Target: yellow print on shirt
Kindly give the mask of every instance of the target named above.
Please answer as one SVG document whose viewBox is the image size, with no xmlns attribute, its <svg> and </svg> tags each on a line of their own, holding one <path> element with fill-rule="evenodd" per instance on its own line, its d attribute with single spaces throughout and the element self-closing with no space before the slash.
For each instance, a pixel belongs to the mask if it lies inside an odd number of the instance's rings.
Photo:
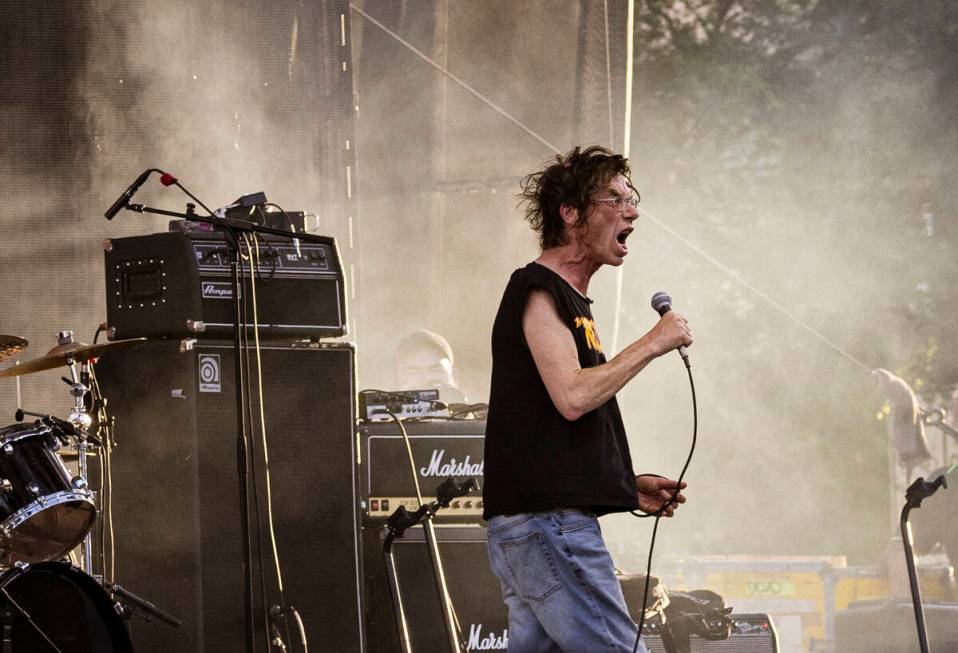
<svg viewBox="0 0 958 653">
<path fill-rule="evenodd" d="M 585 334 L 586 340 L 590 349 L 597 352 L 602 352 L 603 350 L 596 331 L 594 320 L 584 317 L 576 317 L 575 322 L 576 328 L 582 328 Z"/>
</svg>

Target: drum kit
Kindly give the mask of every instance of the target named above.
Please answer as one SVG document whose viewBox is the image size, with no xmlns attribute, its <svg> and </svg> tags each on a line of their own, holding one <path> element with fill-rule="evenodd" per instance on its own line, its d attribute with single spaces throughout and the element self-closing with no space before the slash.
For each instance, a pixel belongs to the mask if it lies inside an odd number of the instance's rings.
<svg viewBox="0 0 958 653">
<path fill-rule="evenodd" d="M 66 367 L 70 377 L 61 377 L 70 387 L 71 403 L 68 419 L 17 409 L 15 424 L 0 428 L 0 648 L 0 653 L 15 652 L 132 651 L 127 625 L 131 614 L 160 620 L 176 627 L 180 622 L 101 575 L 94 575 L 91 532 L 98 519 L 97 493 L 89 488 L 87 458 L 104 448 L 104 442 L 92 431 L 90 362 L 110 351 L 136 346 L 144 339 L 124 340 L 91 345 L 74 342 L 72 331 L 60 331 L 57 345 L 44 356 L 0 370 L 0 379 Z M 0 335 L 0 364 L 27 349 L 28 341 L 16 336 Z M 67 467 L 64 448 L 77 454 L 77 474 Z M 76 547 L 81 547 L 82 565 L 71 564 Z M 32 422 L 24 421 L 26 415 L 37 418 Z"/>
</svg>

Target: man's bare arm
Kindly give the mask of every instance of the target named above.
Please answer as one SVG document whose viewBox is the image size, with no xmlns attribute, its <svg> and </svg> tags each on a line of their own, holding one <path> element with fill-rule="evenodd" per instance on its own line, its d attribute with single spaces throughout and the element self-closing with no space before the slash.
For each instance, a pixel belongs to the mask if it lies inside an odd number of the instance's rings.
<svg viewBox="0 0 958 653">
<path fill-rule="evenodd" d="M 603 365 L 590 368 L 580 367 L 574 338 L 559 316 L 554 300 L 548 292 L 540 289 L 533 289 L 529 294 L 523 315 L 523 332 L 540 375 L 555 406 L 566 420 L 575 420 L 606 402 L 655 358 L 682 345 L 691 345 L 692 339 L 687 323 L 683 317 L 674 312 L 667 313 L 650 331 Z"/>
</svg>

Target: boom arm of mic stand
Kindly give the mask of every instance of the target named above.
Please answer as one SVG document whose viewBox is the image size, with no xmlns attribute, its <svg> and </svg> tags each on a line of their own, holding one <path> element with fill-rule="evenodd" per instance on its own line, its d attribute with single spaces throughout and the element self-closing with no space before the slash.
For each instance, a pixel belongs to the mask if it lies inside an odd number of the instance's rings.
<svg viewBox="0 0 958 653">
<path fill-rule="evenodd" d="M 232 229 L 238 232 L 267 234 L 299 239 L 300 241 L 335 246 L 335 239 L 329 236 L 299 232 L 295 232 L 267 227 L 243 220 L 239 220 L 232 218 L 220 218 L 209 216 L 203 216 L 189 211 L 185 213 L 172 211 L 145 206 L 141 204 L 128 204 L 126 208 L 134 212 L 155 214 L 179 218 L 192 222 L 208 224 L 220 228 Z"/>
</svg>

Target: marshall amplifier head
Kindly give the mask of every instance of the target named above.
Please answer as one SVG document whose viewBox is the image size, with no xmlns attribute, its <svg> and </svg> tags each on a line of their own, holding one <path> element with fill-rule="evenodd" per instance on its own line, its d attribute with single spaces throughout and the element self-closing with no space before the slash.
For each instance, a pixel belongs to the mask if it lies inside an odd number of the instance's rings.
<svg viewBox="0 0 958 653">
<path fill-rule="evenodd" d="M 424 500 L 433 501 L 436 487 L 449 477 L 458 479 L 475 478 L 479 484 L 480 492 L 453 501 L 450 506 L 439 511 L 436 520 L 479 523 L 483 508 L 481 490 L 483 482 L 485 420 L 430 420 L 426 421 L 408 421 L 404 423 L 410 440 L 416 472 Z M 362 451 L 361 480 L 361 501 L 366 519 L 385 519 L 401 504 L 413 512 L 418 506 L 408 454 L 398 425 L 394 422 L 364 423 L 360 428 Z"/>
<path fill-rule="evenodd" d="M 104 240 L 108 336 L 111 340 L 135 337 L 226 338 L 232 335 L 234 323 L 229 253 L 225 236 L 221 232 L 197 230 Z M 346 297 L 342 267 L 335 241 L 295 244 L 283 237 L 259 236 L 255 269 L 257 309 L 261 338 L 298 339 L 343 336 L 346 332 Z M 250 292 L 252 260 L 245 260 L 240 293 Z M 252 312 L 250 308 L 247 312 L 252 323 Z"/>
</svg>

